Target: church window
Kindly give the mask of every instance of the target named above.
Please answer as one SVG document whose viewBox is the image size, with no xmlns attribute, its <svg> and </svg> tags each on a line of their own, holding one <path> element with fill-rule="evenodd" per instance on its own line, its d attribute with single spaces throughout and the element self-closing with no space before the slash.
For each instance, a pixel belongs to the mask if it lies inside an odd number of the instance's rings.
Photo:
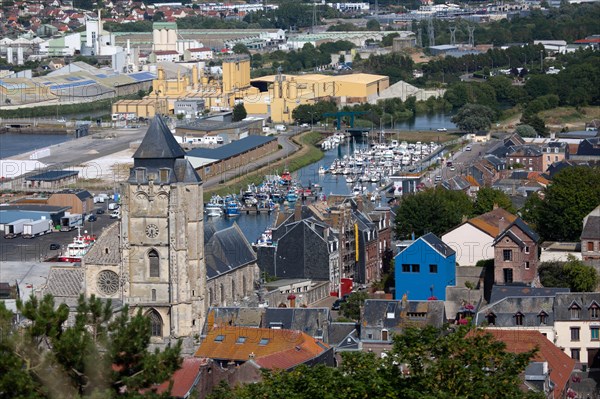
<svg viewBox="0 0 600 399">
<path fill-rule="evenodd" d="M 247 292 L 247 283 L 246 276 L 243 276 L 242 279 L 242 295 L 245 296 Z"/>
<path fill-rule="evenodd" d="M 157 336 L 162 337 L 162 319 L 159 313 L 155 310 L 151 310 L 148 315 L 150 319 L 151 323 L 151 335 L 153 336 Z"/>
<path fill-rule="evenodd" d="M 237 296 L 236 289 L 236 285 L 234 280 L 232 280 L 231 283 L 231 297 L 235 300 Z"/>
<path fill-rule="evenodd" d="M 149 264 L 149 277 L 160 277 L 159 260 L 159 256 L 156 250 L 152 249 L 148 254 Z"/>
<path fill-rule="evenodd" d="M 221 284 L 220 287 L 220 304 L 218 305 L 223 305 L 225 301 L 225 289 L 224 284 Z"/>
<path fill-rule="evenodd" d="M 141 183 L 145 181 L 146 180 L 145 175 L 146 177 L 146 169 L 144 168 L 137 168 L 135 171 L 136 181 L 139 183 Z"/>
<path fill-rule="evenodd" d="M 152 289 L 151 292 L 151 299 L 152 301 L 156 301 L 156 289 Z"/>
<path fill-rule="evenodd" d="M 211 288 L 209 288 L 209 293 L 208 291 L 209 297 L 209 306 L 212 306 L 214 302 L 214 298 L 213 289 Z"/>
</svg>

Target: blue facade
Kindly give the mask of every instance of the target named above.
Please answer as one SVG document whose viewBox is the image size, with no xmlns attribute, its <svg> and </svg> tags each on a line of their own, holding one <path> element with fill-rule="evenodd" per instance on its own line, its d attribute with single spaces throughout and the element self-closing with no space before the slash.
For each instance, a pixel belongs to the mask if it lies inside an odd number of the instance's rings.
<svg viewBox="0 0 600 399">
<path fill-rule="evenodd" d="M 456 285 L 456 256 L 454 251 L 433 234 L 430 233 L 419 238 L 395 257 L 395 299 L 401 299 L 406 292 L 408 300 L 426 300 L 433 295 L 440 300 L 445 300 L 446 287 Z"/>
</svg>

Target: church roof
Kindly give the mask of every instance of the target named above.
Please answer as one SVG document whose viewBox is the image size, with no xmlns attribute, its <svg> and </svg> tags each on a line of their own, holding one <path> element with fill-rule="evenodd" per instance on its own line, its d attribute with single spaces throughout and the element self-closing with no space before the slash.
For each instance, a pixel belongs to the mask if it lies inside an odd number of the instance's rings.
<svg viewBox="0 0 600 399">
<path fill-rule="evenodd" d="M 256 255 L 237 224 L 235 223 L 231 227 L 215 232 L 206 243 L 205 248 L 205 255 L 207 275 L 208 279 L 214 278 L 233 270 L 251 263 L 256 262 Z"/>
<path fill-rule="evenodd" d="M 153 118 L 152 122 L 143 139 L 139 147 L 133 156 L 134 159 L 157 159 L 161 158 L 166 159 L 184 158 L 185 153 L 175 139 L 173 135 L 168 127 L 160 116 L 158 116 Z"/>
</svg>

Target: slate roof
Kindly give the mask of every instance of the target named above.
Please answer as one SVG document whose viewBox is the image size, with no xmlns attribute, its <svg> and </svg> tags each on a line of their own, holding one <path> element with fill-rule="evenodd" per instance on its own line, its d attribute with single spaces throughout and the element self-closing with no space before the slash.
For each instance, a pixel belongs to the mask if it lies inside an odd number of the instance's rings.
<svg viewBox="0 0 600 399">
<path fill-rule="evenodd" d="M 255 148 L 276 140 L 276 137 L 270 137 L 254 135 L 251 135 L 242 139 L 234 141 L 230 143 L 214 149 L 202 148 L 197 148 L 192 150 L 187 153 L 187 157 L 205 158 L 209 159 L 222 160 L 230 158 L 247 152 Z"/>
<path fill-rule="evenodd" d="M 454 250 L 435 235 L 432 233 L 428 233 L 421 237 L 421 238 L 429 244 L 433 248 L 446 258 L 455 254 Z"/>
<path fill-rule="evenodd" d="M 362 316 L 361 338 L 365 338 L 365 331 L 369 328 L 375 328 L 380 329 L 385 328 L 391 331 L 399 331 L 407 325 L 418 325 L 423 326 L 430 325 L 436 327 L 442 327 L 445 320 L 444 305 L 444 301 L 405 301 L 405 303 L 401 300 L 385 300 L 367 299 L 364 304 L 364 310 Z M 387 317 L 389 312 L 392 317 Z M 425 317 L 421 317 L 424 313 Z"/>
<path fill-rule="evenodd" d="M 467 189 L 471 186 L 468 180 L 466 180 L 463 176 L 457 175 L 456 175 L 445 181 L 441 184 L 445 189 L 455 191 L 463 191 Z"/>
<path fill-rule="evenodd" d="M 231 227 L 215 232 L 205 246 L 205 257 L 207 273 L 207 278 L 211 279 L 228 272 L 251 263 L 256 262 L 256 255 L 236 222 Z"/>
<path fill-rule="evenodd" d="M 531 239 L 535 242 L 539 242 L 540 238 L 538 234 L 529 227 L 522 219 L 517 217 L 501 234 L 497 236 L 492 245 L 496 245 L 496 243 L 500 241 L 505 235 L 509 235 L 515 242 L 519 243 L 520 246 L 524 245 L 521 239 L 516 236 L 515 234 L 510 231 L 512 226 L 516 226 L 526 234 Z"/>
<path fill-rule="evenodd" d="M 119 247 L 120 243 L 119 234 L 119 223 L 115 221 L 115 222 L 104 228 L 104 229 L 94 244 L 84 256 L 83 260 L 84 264 L 103 265 L 118 265 L 121 261 L 121 257 Z"/>
<path fill-rule="evenodd" d="M 328 338 L 327 343 L 333 346 L 337 346 L 341 344 L 345 340 L 349 334 L 356 331 L 357 325 L 353 322 L 334 322 L 328 325 Z"/>
<path fill-rule="evenodd" d="M 554 296 L 515 296 L 513 297 L 506 297 L 481 309 L 477 314 L 476 319 L 476 324 L 481 325 L 487 321 L 487 315 L 492 313 L 496 316 L 495 323 L 495 327 L 517 327 L 515 316 L 518 312 L 523 315 L 523 326 L 541 326 L 539 316 L 542 311 L 547 315 L 545 326 L 552 326 L 554 323 L 553 310 L 554 300 Z"/>
<path fill-rule="evenodd" d="M 556 321 L 572 321 L 570 309 L 573 304 L 577 304 L 580 307 L 581 311 L 579 320 L 592 320 L 589 309 L 593 302 L 600 306 L 600 292 L 595 292 L 593 293 L 558 293 L 555 298 L 554 317 Z"/>
<path fill-rule="evenodd" d="M 45 181 L 47 182 L 56 181 L 70 177 L 77 176 L 80 172 L 73 170 L 53 170 L 30 176 L 25 179 L 28 181 Z"/>
<path fill-rule="evenodd" d="M 301 331 L 313 337 L 322 337 L 327 342 L 328 331 L 327 326 L 331 321 L 330 312 L 328 308 L 256 308 L 222 307 L 214 307 L 209 309 L 206 325 L 204 329 L 204 335 L 212 328 L 223 326 L 232 326 L 266 328 L 271 328 L 274 326 L 285 329 Z"/>
<path fill-rule="evenodd" d="M 600 216 L 589 216 L 581 234 L 581 239 L 600 239 Z"/>
<path fill-rule="evenodd" d="M 50 294 L 56 297 L 78 297 L 83 291 L 84 277 L 84 269 L 81 267 L 51 267 L 48 277 L 47 284 L 43 289 L 43 295 Z"/>
<path fill-rule="evenodd" d="M 139 147 L 136 151 L 133 156 L 134 159 L 168 159 L 183 158 L 185 153 L 173 136 L 173 135 L 163 120 L 160 116 L 153 117 L 153 119 Z"/>
<path fill-rule="evenodd" d="M 543 155 L 541 151 L 537 146 L 523 145 L 519 145 L 517 146 L 512 146 L 508 149 L 507 156 L 518 156 L 535 157 Z"/>
<path fill-rule="evenodd" d="M 528 286 L 521 286 L 505 285 L 503 286 L 493 285 L 489 303 L 491 304 L 508 297 L 526 297 L 549 296 L 554 297 L 558 293 L 570 292 L 570 288 L 549 288 L 545 287 L 541 288 L 536 288 Z"/>
<path fill-rule="evenodd" d="M 554 398 L 562 397 L 566 393 L 567 385 L 573 371 L 576 362 L 539 332 L 532 330 L 508 330 L 486 329 L 481 333 L 490 333 L 498 340 L 504 342 L 508 351 L 515 353 L 521 353 L 532 350 L 537 347 L 539 349 L 532 359 L 534 361 L 545 361 L 549 363 L 550 378 L 554 384 Z"/>
</svg>

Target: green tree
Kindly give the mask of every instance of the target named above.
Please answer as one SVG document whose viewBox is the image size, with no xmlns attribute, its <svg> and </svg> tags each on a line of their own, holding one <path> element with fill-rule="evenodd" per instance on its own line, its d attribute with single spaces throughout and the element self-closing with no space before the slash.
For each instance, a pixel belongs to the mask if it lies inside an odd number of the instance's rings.
<svg viewBox="0 0 600 399">
<path fill-rule="evenodd" d="M 112 321 L 113 311 L 110 301 L 103 301 L 93 296 L 87 300 L 82 295 L 79 299 L 74 320 L 71 326 L 65 325 L 70 309 L 64 304 L 56 306 L 52 296 L 48 295 L 39 300 L 33 297 L 27 302 L 17 301 L 17 308 L 31 323 L 21 331 L 13 329 L 4 329 L 5 312 L 0 306 L 0 321 L 3 332 L 12 330 L 18 339 L 1 339 L 0 344 L 1 355 L 0 368 L 21 364 L 26 367 L 16 368 L 12 373 L 0 373 L 0 398 L 2 398 L 3 386 L 14 386 L 23 391 L 22 397 L 30 397 L 27 392 L 35 391 L 34 397 L 138 397 L 141 390 L 148 390 L 146 397 L 157 397 L 150 388 L 168 379 L 179 366 L 180 342 L 161 351 L 149 352 L 150 336 L 150 319 L 139 312 L 130 318 L 128 306 L 123 307 L 120 314 Z"/>
<path fill-rule="evenodd" d="M 544 199 L 528 201 L 527 207 L 526 220 L 531 220 L 536 225 L 537 231 L 545 240 L 562 241 L 579 241 L 582 229 L 583 218 L 596 207 L 600 204 L 600 168 L 578 166 L 564 169 L 557 174 L 550 185 L 546 188 Z"/>
<path fill-rule="evenodd" d="M 379 22 L 375 19 L 369 19 L 366 25 L 366 29 L 369 31 L 380 31 L 381 27 Z"/>
<path fill-rule="evenodd" d="M 529 113 L 524 113 L 521 118 L 520 123 L 531 126 L 540 136 L 546 137 L 548 134 L 548 130 L 546 126 L 544 121 L 538 115 Z"/>
<path fill-rule="evenodd" d="M 397 237 L 401 239 L 410 238 L 413 233 L 418 237 L 430 232 L 439 236 L 449 230 L 453 227 L 461 223 L 463 216 L 470 217 L 473 212 L 473 206 L 471 201 L 467 195 L 461 191 L 452 191 L 441 188 L 436 188 L 413 194 L 403 196 L 402 201 L 397 211 L 395 232 Z"/>
<path fill-rule="evenodd" d="M 410 373 L 399 378 L 400 370 L 393 378 L 396 397 L 417 398 L 520 398 L 535 397 L 530 393 L 523 393 L 520 388 L 520 376 L 537 350 L 517 354 L 506 351 L 506 345 L 484 331 L 470 330 L 466 327 L 459 328 L 456 332 L 445 335 L 433 327 L 427 327 L 423 329 L 407 328 L 402 335 L 394 337 L 393 363 L 404 364 Z"/>
<path fill-rule="evenodd" d="M 470 133 L 483 130 L 488 130 L 495 118 L 495 114 L 493 110 L 486 106 L 478 104 L 466 104 L 452 117 L 451 121 L 457 125 L 460 129 Z"/>
<path fill-rule="evenodd" d="M 343 316 L 350 319 L 357 320 L 360 318 L 360 310 L 368 296 L 366 292 L 354 292 L 350 294 L 346 302 L 342 303 L 340 310 Z"/>
<path fill-rule="evenodd" d="M 577 259 L 570 254 L 568 260 L 564 266 L 564 270 L 570 285 L 571 291 L 576 292 L 595 292 L 598 285 L 598 276 L 594 267 L 586 265 L 580 260 Z"/>
<path fill-rule="evenodd" d="M 536 137 L 537 133 L 535 129 L 531 126 L 526 124 L 520 124 L 522 125 L 518 125 L 515 129 L 515 133 L 519 134 L 522 137 Z"/>
<path fill-rule="evenodd" d="M 515 211 L 509 196 L 500 190 L 487 187 L 481 187 L 477 193 L 473 208 L 473 213 L 476 215 L 480 215 L 493 210 L 495 205 L 509 212 L 513 213 Z"/>
<path fill-rule="evenodd" d="M 262 382 L 242 386 L 232 389 L 222 383 L 209 399 L 290 399 L 336 399 L 342 397 L 350 399 L 379 398 L 383 399 L 402 398 L 462 398 L 466 399 L 495 398 L 544 398 L 538 394 L 520 391 L 521 375 L 537 350 L 516 354 L 507 351 L 504 343 L 497 341 L 483 330 L 472 330 L 462 327 L 455 331 L 439 330 L 432 327 L 423 328 L 407 327 L 402 334 L 394 337 L 394 347 L 383 360 L 372 353 L 358 353 L 343 352 L 341 365 L 337 368 L 331 368 L 320 365 L 309 367 L 303 365 L 290 372 L 264 370 Z"/>
<path fill-rule="evenodd" d="M 236 54 L 250 54 L 250 52 L 246 45 L 240 42 L 238 42 L 233 46 L 232 51 Z"/>
<path fill-rule="evenodd" d="M 542 262 L 539 266 L 539 274 L 542 285 L 546 287 L 561 287 L 570 288 L 572 292 L 595 292 L 598 284 L 598 276 L 596 270 L 591 266 L 585 265 L 582 261 L 577 259 L 570 255 L 567 262 L 552 261 L 546 262 Z"/>
<path fill-rule="evenodd" d="M 243 103 L 239 103 L 234 106 L 233 111 L 233 119 L 232 117 L 233 122 L 241 121 L 247 117 L 247 112 Z"/>
</svg>

